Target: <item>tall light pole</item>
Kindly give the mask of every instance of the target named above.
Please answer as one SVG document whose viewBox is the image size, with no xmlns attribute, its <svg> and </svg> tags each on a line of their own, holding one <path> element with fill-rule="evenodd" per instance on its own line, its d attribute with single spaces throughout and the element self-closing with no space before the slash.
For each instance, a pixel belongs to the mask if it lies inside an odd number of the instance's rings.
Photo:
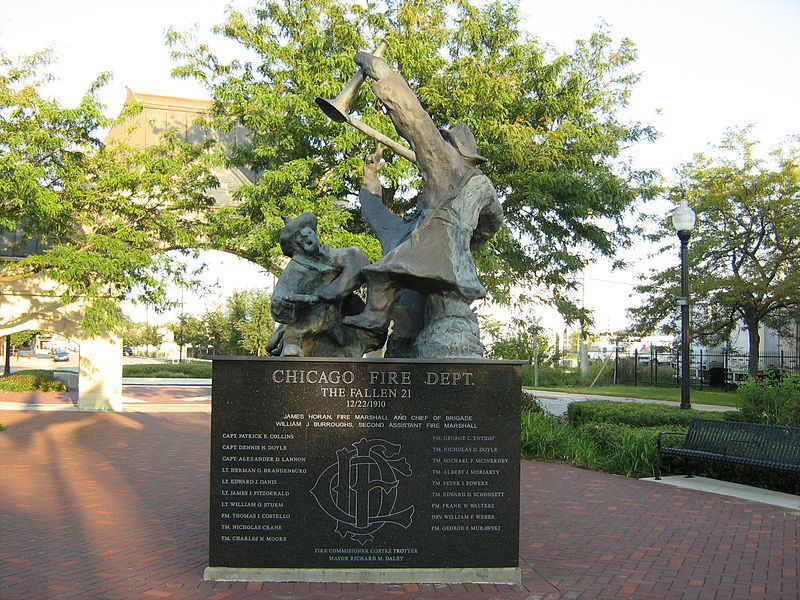
<svg viewBox="0 0 800 600">
<path fill-rule="evenodd" d="M 690 396 L 690 379 L 689 372 L 690 368 L 689 302 L 688 277 L 688 243 L 697 217 L 684 197 L 673 211 L 672 216 L 673 225 L 681 242 L 680 252 L 681 268 L 681 296 L 678 301 L 681 308 L 681 396 L 680 409 L 691 409 Z"/>
</svg>

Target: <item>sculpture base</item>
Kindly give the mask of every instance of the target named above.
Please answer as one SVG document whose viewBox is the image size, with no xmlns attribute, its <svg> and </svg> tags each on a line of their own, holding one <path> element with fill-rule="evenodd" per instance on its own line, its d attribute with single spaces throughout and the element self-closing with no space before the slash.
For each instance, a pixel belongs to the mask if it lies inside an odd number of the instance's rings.
<svg viewBox="0 0 800 600">
<path fill-rule="evenodd" d="M 208 579 L 255 581 L 303 581 L 439 583 L 471 582 L 518 583 L 519 576 L 520 361 L 214 357 L 212 397 L 209 554 Z"/>
<path fill-rule="evenodd" d="M 458 294 L 451 292 L 429 294 L 426 298 L 426 326 L 416 338 L 416 349 L 418 358 L 437 359 L 481 359 L 484 355 L 484 347 L 480 339 L 480 331 L 477 316 L 467 301 Z"/>
<path fill-rule="evenodd" d="M 458 584 L 465 583 L 521 585 L 521 570 L 517 568 L 461 569 L 273 569 L 209 567 L 204 570 L 204 580 L 211 581 L 301 582 L 352 583 L 375 584 L 403 584 L 407 583 L 430 584 Z"/>
</svg>

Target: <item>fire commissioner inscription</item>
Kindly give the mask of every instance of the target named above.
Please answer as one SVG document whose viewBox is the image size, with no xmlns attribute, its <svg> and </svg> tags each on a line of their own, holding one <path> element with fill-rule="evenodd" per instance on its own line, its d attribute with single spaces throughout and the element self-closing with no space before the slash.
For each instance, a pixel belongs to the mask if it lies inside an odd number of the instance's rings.
<svg viewBox="0 0 800 600">
<path fill-rule="evenodd" d="M 212 395 L 212 449 L 209 565 L 245 568 L 371 568 L 518 567 L 519 432 L 519 365 L 492 361 L 429 363 L 384 360 L 347 362 L 327 359 L 231 359 L 215 360 Z"/>
</svg>

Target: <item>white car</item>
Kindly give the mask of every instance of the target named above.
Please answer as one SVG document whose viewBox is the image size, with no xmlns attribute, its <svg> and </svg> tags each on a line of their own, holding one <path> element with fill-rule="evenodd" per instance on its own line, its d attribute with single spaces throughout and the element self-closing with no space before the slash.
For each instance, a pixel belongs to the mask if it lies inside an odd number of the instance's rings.
<svg viewBox="0 0 800 600">
<path fill-rule="evenodd" d="M 62 361 L 68 361 L 70 357 L 69 351 L 62 349 L 55 349 L 52 353 L 52 359 L 57 362 Z"/>
</svg>

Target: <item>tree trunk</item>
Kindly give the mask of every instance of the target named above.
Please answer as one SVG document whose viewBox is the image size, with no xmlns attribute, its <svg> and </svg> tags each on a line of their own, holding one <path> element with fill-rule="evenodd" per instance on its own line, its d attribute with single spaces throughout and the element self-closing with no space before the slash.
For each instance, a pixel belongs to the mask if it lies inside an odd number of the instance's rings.
<svg viewBox="0 0 800 600">
<path fill-rule="evenodd" d="M 12 347 L 10 335 L 6 335 L 5 338 L 5 350 L 4 357 L 5 361 L 4 370 L 4 376 L 7 376 L 11 374 L 11 363 Z"/>
<path fill-rule="evenodd" d="M 757 376 L 759 364 L 760 338 L 760 322 L 757 321 L 753 322 L 747 322 L 746 325 L 748 333 L 749 343 L 748 370 L 748 374 L 752 377 Z"/>
</svg>

